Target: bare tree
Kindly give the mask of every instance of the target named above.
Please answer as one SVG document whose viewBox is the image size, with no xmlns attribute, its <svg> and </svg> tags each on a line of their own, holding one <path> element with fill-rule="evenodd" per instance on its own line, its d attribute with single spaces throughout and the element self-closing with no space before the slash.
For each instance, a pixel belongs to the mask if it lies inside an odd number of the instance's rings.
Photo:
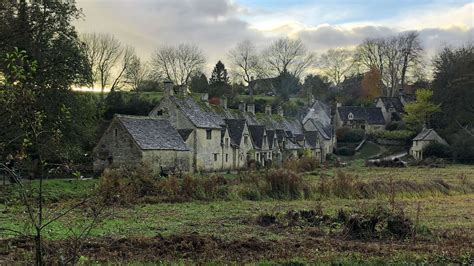
<svg viewBox="0 0 474 266">
<path fill-rule="evenodd" d="M 124 75 L 126 82 L 131 88 L 131 89 L 136 91 L 137 89 L 141 87 L 144 81 L 148 78 L 150 73 L 148 64 L 142 62 L 140 58 L 137 56 L 133 56 L 131 59 L 130 65 Z"/>
<path fill-rule="evenodd" d="M 111 84 L 111 90 L 115 90 L 119 86 L 127 67 L 129 66 L 131 58 L 135 53 L 133 48 L 129 47 L 124 47 L 119 40 L 114 37 L 113 35 L 100 33 L 92 33 L 90 34 L 85 34 L 81 37 L 86 47 L 86 51 L 93 74 L 94 81 L 100 84 L 102 94 L 107 86 Z M 113 78 L 114 69 L 118 74 Z"/>
<path fill-rule="evenodd" d="M 405 84 L 406 80 L 406 76 L 408 68 L 412 66 L 413 67 L 417 66 L 420 62 L 423 55 L 423 49 L 420 43 L 419 36 L 418 32 L 414 31 L 410 31 L 400 35 L 401 45 L 402 66 L 401 73 L 401 88 L 403 88 Z"/>
<path fill-rule="evenodd" d="M 263 54 L 264 59 L 270 71 L 277 75 L 279 75 L 286 72 L 298 77 L 314 62 L 314 55 L 308 52 L 308 51 L 300 39 L 281 38 L 272 43 Z"/>
<path fill-rule="evenodd" d="M 354 66 L 354 61 L 352 52 L 345 49 L 330 49 L 319 58 L 319 63 L 322 70 L 323 74 L 329 78 L 335 85 L 339 85 L 343 81 L 345 76 L 351 72 Z"/>
<path fill-rule="evenodd" d="M 120 84 L 123 80 L 125 74 L 128 70 L 128 69 L 131 65 L 133 58 L 136 57 L 135 50 L 133 47 L 127 46 L 122 49 L 121 58 L 120 62 L 121 61 L 120 65 L 117 69 L 117 75 L 114 80 L 111 87 L 111 91 L 113 91 L 121 86 L 120 85 Z"/>
<path fill-rule="evenodd" d="M 196 46 L 187 44 L 181 44 L 176 47 L 170 46 L 163 46 L 157 49 L 153 55 L 151 62 L 154 75 L 159 78 L 165 78 L 171 81 L 176 85 L 180 86 L 188 84 L 192 76 L 200 70 L 205 62 L 204 56 L 200 49 Z"/>
<path fill-rule="evenodd" d="M 263 71 L 258 53 L 256 48 L 249 40 L 245 40 L 245 41 L 238 43 L 236 47 L 229 52 L 229 58 L 232 64 L 232 68 L 236 75 L 237 76 L 243 79 L 245 83 L 249 84 L 253 77 L 257 78 L 263 76 L 264 76 Z"/>
<path fill-rule="evenodd" d="M 415 68 L 420 61 L 422 56 L 422 48 L 420 44 L 417 32 L 407 32 L 396 36 L 387 38 L 367 39 L 357 48 L 356 59 L 367 71 L 375 68 L 379 70 L 386 89 L 385 96 L 396 96 L 398 92 L 405 84 L 408 71 Z"/>
</svg>

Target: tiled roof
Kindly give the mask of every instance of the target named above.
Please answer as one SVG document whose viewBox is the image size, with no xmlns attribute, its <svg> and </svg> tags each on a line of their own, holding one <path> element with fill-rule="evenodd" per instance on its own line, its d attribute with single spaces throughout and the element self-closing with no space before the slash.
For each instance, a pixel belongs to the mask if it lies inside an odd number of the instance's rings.
<svg viewBox="0 0 474 266">
<path fill-rule="evenodd" d="M 399 97 L 380 97 L 379 99 L 381 100 L 388 112 L 389 108 L 393 107 L 397 112 L 402 113 L 404 112 L 404 108 L 402 103 Z"/>
<path fill-rule="evenodd" d="M 316 131 L 309 131 L 305 132 L 305 139 L 307 144 L 312 148 L 318 148 L 318 135 Z"/>
<path fill-rule="evenodd" d="M 257 149 L 262 149 L 263 138 L 264 138 L 265 127 L 261 125 L 248 125 L 249 129 L 252 140 Z"/>
<path fill-rule="evenodd" d="M 201 128 L 216 128 L 220 129 L 225 123 L 221 117 L 213 112 L 211 108 L 204 103 L 199 103 L 191 97 L 179 97 L 171 96 L 170 99 L 172 101 L 178 106 L 183 113 L 196 127 Z"/>
<path fill-rule="evenodd" d="M 171 150 L 186 151 L 188 148 L 178 132 L 171 124 L 168 120 L 154 118 L 141 116 L 123 116 L 117 115 L 116 118 L 123 126 L 142 150 Z"/>
<path fill-rule="evenodd" d="M 193 131 L 193 129 L 179 129 L 177 130 L 180 135 L 184 141 L 187 141 L 188 138 Z"/>
<path fill-rule="evenodd" d="M 385 122 L 381 109 L 376 107 L 369 107 L 349 106 L 344 106 L 336 108 L 339 113 L 340 117 L 343 121 L 349 121 L 348 116 L 351 112 L 354 117 L 353 121 L 367 121 L 368 124 L 375 124 L 380 125 L 385 124 Z"/>
<path fill-rule="evenodd" d="M 230 137 L 231 139 L 231 143 L 238 146 L 240 145 L 243 132 L 245 125 L 245 120 L 243 119 L 226 119 L 224 120 L 228 128 Z"/>
<path fill-rule="evenodd" d="M 284 142 L 284 146 L 286 150 L 298 150 L 302 148 L 301 146 L 295 143 L 289 139 L 288 139 Z"/>
<path fill-rule="evenodd" d="M 447 142 L 441 137 L 440 137 L 434 129 L 429 129 L 423 128 L 421 132 L 412 140 L 415 141 L 436 141 L 441 140 L 441 143 L 447 145 Z"/>
</svg>

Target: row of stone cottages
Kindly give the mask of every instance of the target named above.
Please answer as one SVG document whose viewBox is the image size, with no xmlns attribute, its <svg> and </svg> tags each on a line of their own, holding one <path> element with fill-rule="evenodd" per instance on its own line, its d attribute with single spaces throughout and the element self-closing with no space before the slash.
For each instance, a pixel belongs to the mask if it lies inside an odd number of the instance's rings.
<svg viewBox="0 0 474 266">
<path fill-rule="evenodd" d="M 164 97 L 148 116 L 130 116 L 116 115 L 94 150 L 94 171 L 99 172 L 108 167 L 116 167 L 122 165 L 134 165 L 145 163 L 153 168 L 155 172 L 171 170 L 188 172 L 201 171 L 220 171 L 242 169 L 251 161 L 264 165 L 271 163 L 278 164 L 289 158 L 294 158 L 305 150 L 311 151 L 312 156 L 323 163 L 327 154 L 332 153 L 336 140 L 331 121 L 330 109 L 323 102 L 315 101 L 302 120 L 284 116 L 280 107 L 274 115 L 271 105 L 267 105 L 264 113 L 255 113 L 255 105 L 251 103 L 241 103 L 238 110 L 227 108 L 226 99 L 222 100 L 221 105 L 210 105 L 206 93 L 197 98 L 183 90 L 175 94 L 172 83 L 165 83 Z"/>
</svg>

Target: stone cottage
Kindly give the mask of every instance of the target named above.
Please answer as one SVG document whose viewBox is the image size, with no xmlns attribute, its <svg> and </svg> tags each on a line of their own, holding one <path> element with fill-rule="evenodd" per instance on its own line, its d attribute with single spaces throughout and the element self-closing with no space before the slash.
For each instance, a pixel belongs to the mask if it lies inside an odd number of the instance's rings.
<svg viewBox="0 0 474 266">
<path fill-rule="evenodd" d="M 383 130 L 385 127 L 385 120 L 381 110 L 381 108 L 375 107 L 344 106 L 339 106 L 336 110 L 335 119 L 335 125 L 336 129 L 345 127 L 355 129 L 361 129 L 366 131 Z"/>
<path fill-rule="evenodd" d="M 392 122 L 393 121 L 400 121 L 402 117 L 403 114 L 405 113 L 403 104 L 400 97 L 380 97 L 375 100 L 375 103 L 376 107 L 380 108 L 382 112 L 386 124 L 388 124 Z"/>
<path fill-rule="evenodd" d="M 305 116 L 302 121 L 303 126 L 305 132 L 316 132 L 316 136 L 320 146 L 321 160 L 325 160 L 327 154 L 331 154 L 336 143 L 336 138 L 334 130 L 334 126 L 332 124 L 331 113 L 330 109 L 327 105 L 317 99 L 308 110 Z M 316 140 L 310 140 L 311 144 Z M 315 137 L 310 134 L 305 135 Z"/>
<path fill-rule="evenodd" d="M 93 151 L 94 158 L 93 167 L 95 172 L 100 172 L 107 168 L 111 168 L 123 166 L 135 166 L 141 163 L 149 165 L 155 173 L 167 170 L 184 171 L 189 171 L 191 166 L 190 162 L 191 158 L 190 151 L 178 132 L 171 124 L 168 120 L 146 117 L 116 115 L 96 146 Z"/>
<path fill-rule="evenodd" d="M 410 149 L 410 154 L 417 160 L 422 160 L 423 158 L 423 152 L 424 148 L 432 143 L 439 143 L 443 145 L 448 145 L 448 143 L 441 137 L 438 134 L 434 129 L 429 129 L 423 128 L 421 132 L 413 139 L 413 143 L 411 148 Z"/>
<path fill-rule="evenodd" d="M 232 169 L 238 169 L 245 168 L 248 161 L 252 158 L 253 154 L 252 155 L 253 146 L 248 127 L 245 119 L 224 119 L 225 123 L 229 132 L 230 140 L 230 145 L 232 149 Z"/>
</svg>

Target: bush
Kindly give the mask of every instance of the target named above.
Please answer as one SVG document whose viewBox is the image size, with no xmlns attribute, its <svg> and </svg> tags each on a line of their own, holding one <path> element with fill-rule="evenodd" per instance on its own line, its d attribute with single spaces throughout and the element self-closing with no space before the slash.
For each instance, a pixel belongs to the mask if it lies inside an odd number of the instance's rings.
<svg viewBox="0 0 474 266">
<path fill-rule="evenodd" d="M 449 146 L 444 145 L 436 142 L 430 144 L 423 149 L 423 155 L 426 157 L 448 158 L 452 157 L 451 156 L 451 152 Z"/>
<path fill-rule="evenodd" d="M 305 198 L 309 196 L 311 192 L 310 186 L 303 178 L 303 177 L 291 171 L 277 170 L 270 170 L 265 176 L 266 185 L 264 189 L 269 197 L 275 199 L 296 199 Z"/>
<path fill-rule="evenodd" d="M 363 140 L 365 136 L 365 131 L 361 129 L 339 128 L 336 132 L 337 140 L 341 142 L 355 143 Z"/>
<path fill-rule="evenodd" d="M 414 137 L 416 136 L 416 132 L 411 131 L 407 130 L 398 130 L 392 131 L 380 130 L 378 131 L 374 131 L 370 133 L 369 134 L 371 138 L 377 138 L 389 140 L 396 140 L 400 141 L 411 142 Z"/>
<path fill-rule="evenodd" d="M 284 161 L 282 167 L 285 169 L 300 173 L 303 172 L 310 172 L 315 170 L 320 167 L 320 163 L 316 158 L 303 156 L 304 157 L 302 157 L 298 159 L 291 159 Z"/>
<path fill-rule="evenodd" d="M 402 122 L 404 121 L 393 121 L 386 125 L 385 129 L 389 131 L 401 130 L 405 130 L 406 128 L 404 123 Z"/>
<path fill-rule="evenodd" d="M 453 142 L 451 146 L 451 150 L 455 159 L 461 162 L 466 163 L 473 163 L 474 161 L 474 136 L 472 136 L 466 133 L 459 133 L 461 134 L 456 134 L 453 138 Z"/>
<path fill-rule="evenodd" d="M 355 153 L 355 149 L 354 149 L 347 147 L 339 147 L 341 148 L 337 148 L 335 149 L 335 153 L 336 155 L 347 156 L 353 156 Z"/>
</svg>

